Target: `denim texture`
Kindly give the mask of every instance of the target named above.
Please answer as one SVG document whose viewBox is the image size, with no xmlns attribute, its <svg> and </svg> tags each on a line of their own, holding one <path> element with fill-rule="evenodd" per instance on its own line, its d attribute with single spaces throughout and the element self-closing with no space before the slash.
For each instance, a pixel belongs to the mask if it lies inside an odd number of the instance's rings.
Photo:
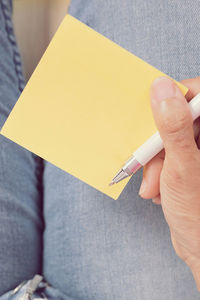
<svg viewBox="0 0 200 300">
<path fill-rule="evenodd" d="M 73 300 L 72 298 L 68 297 L 62 293 L 58 290 L 54 288 L 47 283 L 42 276 L 38 275 L 35 275 L 32 279 L 23 281 L 14 289 L 9 291 L 0 297 L 1 300 L 38 300 L 42 299 L 47 300 Z"/>
<path fill-rule="evenodd" d="M 46 161 L 41 160 L 32 154 L 0 136 L 1 140 L 0 155 L 0 248 L 0 283 L 0 294 L 4 293 L 24 280 L 30 279 L 37 273 L 41 273 L 54 289 L 65 295 L 66 299 L 81 300 L 194 300 L 200 299 L 190 270 L 176 255 L 171 244 L 169 230 L 164 218 L 161 207 L 141 199 L 138 194 L 142 176 L 142 169 L 132 177 L 117 202 Z M 200 2 L 196 0 L 168 0 L 164 1 L 150 0 L 72 0 L 69 13 L 115 42 L 177 80 L 199 76 L 200 56 L 199 52 L 200 38 Z M 13 57 L 13 47 L 9 39 L 1 9 L 0 14 L 0 62 L 2 70 L 0 74 L 0 101 L 1 123 L 5 119 L 20 93 L 19 82 Z"/>
<path fill-rule="evenodd" d="M 0 134 L 0 295 L 19 284 L 23 280 L 31 278 L 36 273 L 41 271 L 42 242 L 43 220 L 41 211 L 42 201 L 40 190 L 41 165 L 40 163 L 41 159 L 3 136 Z M 24 86 L 24 80 L 22 71 L 21 60 L 16 43 L 14 35 L 11 17 L 12 11 L 11 1 L 1 0 L 0 3 L 0 126 L 1 128 L 16 102 Z"/>
</svg>

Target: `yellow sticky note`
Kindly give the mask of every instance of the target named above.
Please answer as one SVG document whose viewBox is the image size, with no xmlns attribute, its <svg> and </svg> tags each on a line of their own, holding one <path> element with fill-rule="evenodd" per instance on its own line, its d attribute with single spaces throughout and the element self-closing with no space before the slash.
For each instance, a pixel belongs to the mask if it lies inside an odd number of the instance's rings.
<svg viewBox="0 0 200 300">
<path fill-rule="evenodd" d="M 130 177 L 113 186 L 108 186 L 113 177 L 124 163 L 139 146 L 157 130 L 152 115 L 149 94 L 152 81 L 157 77 L 165 74 L 98 33 L 72 16 L 67 15 L 64 19 L 40 62 L 1 130 L 1 134 L 100 191 L 113 198 L 117 199 L 127 183 Z M 187 91 L 187 88 L 180 84 L 179 85 L 184 95 Z"/>
</svg>

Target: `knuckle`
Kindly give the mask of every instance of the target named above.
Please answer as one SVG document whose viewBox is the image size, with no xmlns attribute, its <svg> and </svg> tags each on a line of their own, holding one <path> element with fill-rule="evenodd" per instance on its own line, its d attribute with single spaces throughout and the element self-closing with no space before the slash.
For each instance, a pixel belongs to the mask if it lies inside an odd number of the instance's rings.
<svg viewBox="0 0 200 300">
<path fill-rule="evenodd" d="M 176 191 L 177 186 L 178 186 L 183 183 L 183 174 L 184 174 L 186 170 L 185 169 L 185 165 L 181 163 L 176 160 L 175 162 L 173 159 L 173 164 L 170 164 L 171 167 L 169 168 L 167 168 L 167 170 L 165 174 L 165 180 L 168 184 L 171 188 L 171 190 L 173 186 L 174 187 Z M 166 158 L 166 163 L 167 165 L 168 156 Z M 174 184 L 174 183 L 176 183 L 175 187 Z"/>
<path fill-rule="evenodd" d="M 163 122 L 161 126 L 165 132 L 165 135 L 167 139 L 173 141 L 180 146 L 187 148 L 191 147 L 191 139 L 187 138 L 187 134 L 191 132 L 192 135 L 192 120 L 190 116 L 186 113 L 183 112 L 183 113 L 178 116 L 172 116 L 168 115 L 163 118 Z"/>
<path fill-rule="evenodd" d="M 189 119 L 191 119 L 187 112 L 181 112 L 177 115 L 178 114 L 168 114 L 164 116 L 163 117 L 163 127 L 164 125 L 166 129 L 169 134 L 172 133 L 172 134 L 185 129 L 189 124 L 190 126 L 191 120 Z"/>
<path fill-rule="evenodd" d="M 188 139 L 186 135 L 184 130 L 179 130 L 178 132 L 174 131 L 168 132 L 168 141 L 172 141 L 174 144 L 175 151 L 176 149 L 176 145 L 180 150 L 180 148 L 184 150 L 184 151 L 191 150 L 191 139 Z"/>
</svg>

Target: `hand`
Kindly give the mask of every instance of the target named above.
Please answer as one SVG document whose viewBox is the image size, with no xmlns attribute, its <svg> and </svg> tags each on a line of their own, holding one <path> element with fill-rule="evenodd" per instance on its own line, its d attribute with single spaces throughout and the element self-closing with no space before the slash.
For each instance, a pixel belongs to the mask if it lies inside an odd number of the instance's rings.
<svg viewBox="0 0 200 300">
<path fill-rule="evenodd" d="M 182 83 L 190 89 L 185 98 L 179 88 L 171 79 L 164 77 L 160 77 L 153 82 L 151 89 L 151 105 L 154 118 L 156 125 L 164 144 L 164 149 L 158 154 L 144 167 L 142 184 L 139 192 L 142 198 L 153 198 L 153 202 L 161 205 L 170 230 L 172 243 L 177 254 L 190 268 L 196 281 L 198 290 L 200 291 L 200 149 L 200 117 L 193 123 L 192 116 L 187 101 L 190 101 L 200 90 L 200 77 L 191 79 L 183 80 Z"/>
</svg>

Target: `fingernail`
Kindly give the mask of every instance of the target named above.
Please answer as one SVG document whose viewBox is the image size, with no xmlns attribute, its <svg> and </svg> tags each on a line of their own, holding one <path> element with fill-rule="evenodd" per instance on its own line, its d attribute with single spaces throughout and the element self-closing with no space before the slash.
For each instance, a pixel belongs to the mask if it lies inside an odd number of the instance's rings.
<svg viewBox="0 0 200 300">
<path fill-rule="evenodd" d="M 139 195 L 141 195 L 145 192 L 146 188 L 146 181 L 143 179 L 141 186 L 140 185 Z"/>
<path fill-rule="evenodd" d="M 159 204 L 158 201 L 159 201 L 159 197 L 154 197 L 156 198 L 152 198 L 152 202 L 155 204 Z"/>
<path fill-rule="evenodd" d="M 176 95 L 176 86 L 174 82 L 169 78 L 162 76 L 163 77 L 159 77 L 154 80 L 151 86 L 151 97 L 154 103 L 155 102 L 159 102 L 163 100 L 168 98 L 175 97 Z"/>
</svg>

